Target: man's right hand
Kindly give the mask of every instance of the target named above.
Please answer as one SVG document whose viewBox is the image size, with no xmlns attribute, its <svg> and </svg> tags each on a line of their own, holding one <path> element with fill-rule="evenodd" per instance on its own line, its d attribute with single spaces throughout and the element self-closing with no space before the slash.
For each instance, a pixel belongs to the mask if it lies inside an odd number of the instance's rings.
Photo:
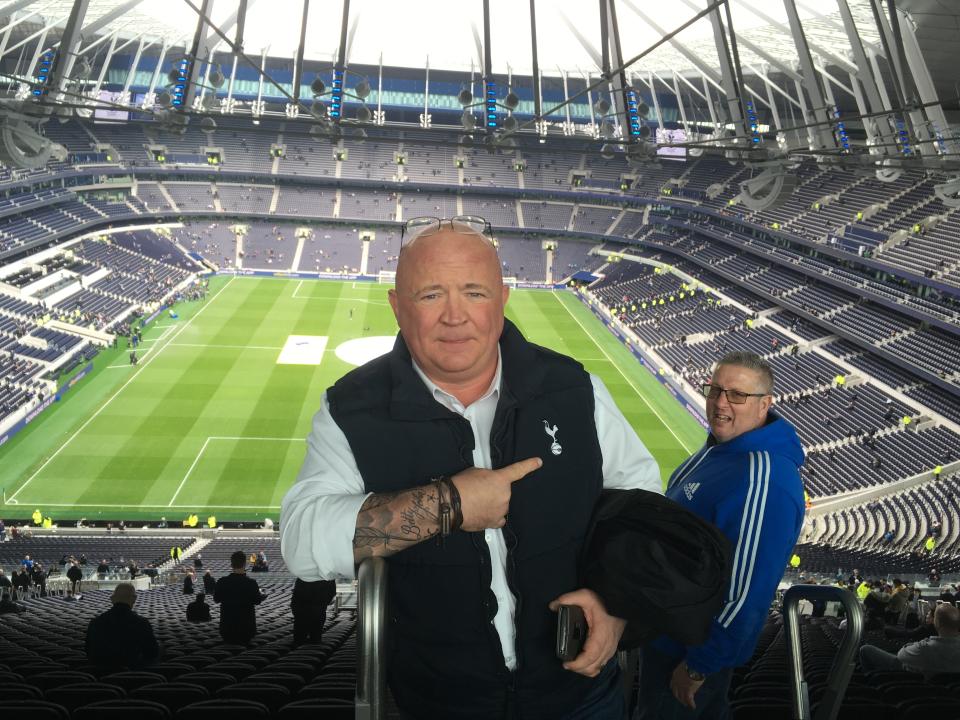
<svg viewBox="0 0 960 720">
<path fill-rule="evenodd" d="M 463 517 L 462 531 L 478 531 L 490 528 L 502 528 L 505 524 L 512 491 L 512 484 L 542 466 L 542 459 L 535 457 L 520 461 L 496 470 L 491 470 L 473 467 L 459 473 L 451 478 L 460 494 Z"/>
</svg>

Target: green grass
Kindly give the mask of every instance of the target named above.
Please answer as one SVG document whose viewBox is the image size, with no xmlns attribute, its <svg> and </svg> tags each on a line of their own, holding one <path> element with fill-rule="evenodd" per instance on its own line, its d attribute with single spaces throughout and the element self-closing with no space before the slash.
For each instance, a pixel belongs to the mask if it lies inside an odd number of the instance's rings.
<svg viewBox="0 0 960 720">
<path fill-rule="evenodd" d="M 204 303 L 187 303 L 178 308 L 179 320 L 162 317 L 145 332 L 145 352 L 138 367 L 128 366 L 126 349 L 103 352 L 95 362 L 95 372 L 0 450 L 0 483 L 9 502 L 2 515 L 28 516 L 36 506 L 55 519 L 111 517 L 180 519 L 193 512 L 225 519 L 276 518 L 282 496 L 294 480 L 303 457 L 305 437 L 323 390 L 352 367 L 333 352 L 344 341 L 363 336 L 395 335 L 397 328 L 382 285 L 288 280 L 214 277 L 209 298 Z M 516 290 L 506 312 L 530 340 L 576 357 L 605 382 L 617 403 L 659 463 L 664 477 L 703 441 L 704 431 L 571 293 Z M 290 334 L 329 337 L 322 362 L 317 366 L 280 365 L 275 361 Z"/>
</svg>

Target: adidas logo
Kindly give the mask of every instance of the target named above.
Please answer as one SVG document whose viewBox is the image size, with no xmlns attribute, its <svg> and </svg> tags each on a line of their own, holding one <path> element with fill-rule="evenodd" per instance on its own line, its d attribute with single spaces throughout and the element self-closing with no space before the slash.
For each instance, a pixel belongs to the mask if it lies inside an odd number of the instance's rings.
<svg viewBox="0 0 960 720">
<path fill-rule="evenodd" d="M 685 495 L 688 500 L 692 500 L 694 494 L 698 489 L 700 487 L 700 483 L 688 483 L 683 486 L 683 490 Z"/>
</svg>

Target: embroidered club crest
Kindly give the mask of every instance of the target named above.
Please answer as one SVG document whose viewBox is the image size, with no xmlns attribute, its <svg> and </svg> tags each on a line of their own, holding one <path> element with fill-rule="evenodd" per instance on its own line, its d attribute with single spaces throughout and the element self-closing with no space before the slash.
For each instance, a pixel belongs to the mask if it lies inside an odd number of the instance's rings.
<svg viewBox="0 0 960 720">
<path fill-rule="evenodd" d="M 562 447 L 556 438 L 558 427 L 555 425 L 551 426 L 547 420 L 543 420 L 545 432 L 551 437 L 552 441 L 550 448 L 552 454 L 559 456 L 562 451 Z"/>
</svg>

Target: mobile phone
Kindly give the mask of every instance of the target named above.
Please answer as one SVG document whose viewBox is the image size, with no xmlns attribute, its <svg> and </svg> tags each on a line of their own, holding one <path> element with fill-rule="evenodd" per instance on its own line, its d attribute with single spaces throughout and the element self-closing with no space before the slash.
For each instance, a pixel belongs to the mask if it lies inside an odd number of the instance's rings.
<svg viewBox="0 0 960 720">
<path fill-rule="evenodd" d="M 560 605 L 558 609 L 556 644 L 556 656 L 563 661 L 571 661 L 579 655 L 587 636 L 588 626 L 582 608 L 575 605 Z"/>
</svg>

